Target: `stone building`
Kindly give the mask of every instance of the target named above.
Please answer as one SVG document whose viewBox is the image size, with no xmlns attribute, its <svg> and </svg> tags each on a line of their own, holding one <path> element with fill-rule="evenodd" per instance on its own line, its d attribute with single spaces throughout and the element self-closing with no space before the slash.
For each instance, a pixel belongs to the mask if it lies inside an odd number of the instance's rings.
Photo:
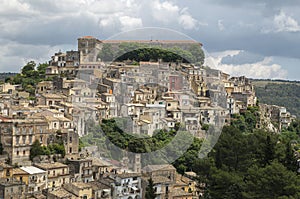
<svg viewBox="0 0 300 199">
<path fill-rule="evenodd" d="M 39 140 L 41 143 L 46 145 L 48 136 L 49 138 L 48 124 L 45 120 L 37 119 L 25 119 L 21 120 L 15 119 L 4 119 L 0 124 L 0 131 L 1 141 L 3 148 L 4 152 L 8 154 L 9 162 L 13 165 L 18 164 L 16 165 L 21 165 L 25 166 L 28 165 L 32 165 L 29 159 L 31 146 L 35 140 Z"/>
<path fill-rule="evenodd" d="M 62 186 L 62 185 L 70 182 L 70 178 L 69 169 L 68 165 L 67 165 L 57 162 L 53 163 L 37 163 L 33 165 L 47 172 L 48 179 L 47 186 L 48 190 L 54 190 Z"/>
<path fill-rule="evenodd" d="M 5 199 L 25 199 L 24 190 L 25 192 L 25 183 L 15 180 L 4 179 L 0 179 L 0 198 Z"/>
<path fill-rule="evenodd" d="M 76 182 L 82 182 L 87 183 L 95 180 L 93 178 L 92 159 L 84 158 L 78 159 L 68 159 L 68 164 L 70 168 L 70 173 L 72 177 L 71 181 Z"/>
<path fill-rule="evenodd" d="M 64 189 L 73 194 L 77 197 L 75 198 L 90 199 L 92 198 L 92 186 L 90 184 L 81 182 L 71 182 L 73 183 L 69 183 L 63 184 Z"/>
</svg>

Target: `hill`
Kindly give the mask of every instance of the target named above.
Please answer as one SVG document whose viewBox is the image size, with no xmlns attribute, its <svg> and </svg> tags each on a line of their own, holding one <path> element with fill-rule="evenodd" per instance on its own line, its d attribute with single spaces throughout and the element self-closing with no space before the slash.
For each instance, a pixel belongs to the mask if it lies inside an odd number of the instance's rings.
<svg viewBox="0 0 300 199">
<path fill-rule="evenodd" d="M 274 80 L 252 80 L 252 82 L 255 88 L 256 94 L 259 100 L 259 102 L 268 104 L 272 104 L 286 107 L 288 111 L 300 118 L 300 82 L 298 81 L 294 81 Z"/>
<path fill-rule="evenodd" d="M 5 71 L 4 73 L 0 73 L 0 81 L 6 81 L 4 80 L 8 77 L 14 76 L 18 73 L 14 73 L 8 72 L 6 73 Z"/>
</svg>

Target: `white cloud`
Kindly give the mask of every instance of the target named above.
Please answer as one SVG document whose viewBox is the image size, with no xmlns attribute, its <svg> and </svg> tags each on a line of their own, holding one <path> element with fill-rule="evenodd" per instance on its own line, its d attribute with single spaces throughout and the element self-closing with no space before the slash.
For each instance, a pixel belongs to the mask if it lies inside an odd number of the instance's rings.
<svg viewBox="0 0 300 199">
<path fill-rule="evenodd" d="M 177 23 L 179 25 L 184 29 L 189 30 L 193 29 L 197 29 L 199 25 L 206 25 L 208 24 L 204 22 L 200 22 L 196 19 L 188 12 L 188 8 L 187 7 L 181 8 L 177 5 L 170 1 L 164 1 L 156 0 L 152 2 L 151 7 L 151 14 L 154 19 L 164 24 L 168 24 L 173 25 Z"/>
<path fill-rule="evenodd" d="M 192 17 L 189 13 L 182 13 L 184 14 L 180 15 L 178 21 L 179 19 L 179 24 L 185 29 L 196 29 L 198 25 L 199 24 L 197 20 Z"/>
<path fill-rule="evenodd" d="M 282 11 L 277 15 L 275 15 L 273 23 L 274 23 L 275 31 L 276 32 L 298 32 L 300 31 L 300 27 L 298 23 L 295 19 L 290 16 L 286 15 L 286 13 Z"/>
<path fill-rule="evenodd" d="M 281 65 L 272 63 L 273 61 L 272 57 L 265 57 L 264 60 L 254 63 L 248 63 L 239 65 L 227 64 L 222 64 L 222 59 L 227 56 L 233 56 L 238 54 L 243 51 L 241 51 L 235 50 L 237 51 L 226 51 L 212 54 L 207 56 L 205 63 L 208 66 L 218 69 L 227 73 L 231 75 L 232 76 L 243 76 L 243 75 L 251 78 L 270 79 L 286 79 L 288 74 L 286 70 L 282 69 Z"/>
<path fill-rule="evenodd" d="M 166 1 L 162 2 L 159 0 L 155 0 L 151 3 L 150 7 L 152 11 L 152 17 L 156 20 L 163 23 L 168 23 L 176 21 L 179 15 L 180 9 L 176 4 L 175 6 L 172 2 Z"/>
<path fill-rule="evenodd" d="M 130 30 L 142 27 L 143 25 L 142 20 L 143 19 L 134 17 L 126 16 L 121 16 L 119 19 L 122 27 L 121 28 L 122 31 Z"/>
</svg>

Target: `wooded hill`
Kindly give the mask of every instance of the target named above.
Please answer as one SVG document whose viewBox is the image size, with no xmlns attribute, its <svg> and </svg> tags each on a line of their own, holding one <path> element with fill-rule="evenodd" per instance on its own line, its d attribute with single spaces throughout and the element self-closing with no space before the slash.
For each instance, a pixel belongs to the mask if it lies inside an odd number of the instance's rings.
<svg viewBox="0 0 300 199">
<path fill-rule="evenodd" d="M 297 118 L 300 118 L 300 82 L 295 81 L 273 80 L 251 80 L 254 85 L 256 93 L 256 95 L 258 98 L 260 103 L 266 103 L 266 104 L 282 106 L 286 107 L 288 111 L 297 116 Z"/>
</svg>

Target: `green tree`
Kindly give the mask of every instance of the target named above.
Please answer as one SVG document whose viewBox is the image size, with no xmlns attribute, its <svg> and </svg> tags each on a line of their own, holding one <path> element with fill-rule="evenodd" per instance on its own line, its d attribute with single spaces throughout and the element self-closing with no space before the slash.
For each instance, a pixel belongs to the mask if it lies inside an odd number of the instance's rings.
<svg viewBox="0 0 300 199">
<path fill-rule="evenodd" d="M 274 162 L 269 165 L 263 168 L 256 166 L 250 167 L 245 178 L 246 185 L 244 195 L 245 198 L 300 198 L 300 182 L 298 176 L 294 173 L 286 169 L 283 165 L 279 163 Z"/>
<path fill-rule="evenodd" d="M 271 137 L 272 136 L 268 135 L 266 140 L 265 149 L 265 158 L 264 160 L 265 164 L 270 164 L 273 159 L 274 159 L 275 153 L 275 144 L 271 142 Z"/>
<path fill-rule="evenodd" d="M 242 177 L 240 177 L 237 173 L 224 171 L 222 170 L 214 169 L 212 172 L 210 179 L 209 190 L 209 194 L 211 198 L 215 198 L 234 199 L 241 199 L 242 197 L 244 183 Z"/>
<path fill-rule="evenodd" d="M 234 127 L 230 126 L 225 126 L 223 129 L 221 136 L 219 138 L 218 142 L 215 146 L 214 150 L 210 155 L 215 158 L 214 159 L 216 163 L 218 168 L 225 166 L 229 171 L 243 171 L 247 170 L 249 166 L 252 162 L 251 159 L 252 154 L 249 150 L 250 145 L 248 143 L 248 137 L 245 135 L 238 129 Z"/>
<path fill-rule="evenodd" d="M 31 147 L 30 152 L 30 160 L 33 160 L 33 158 L 40 155 L 44 155 L 44 148 L 43 148 L 38 140 L 35 140 Z"/>
<path fill-rule="evenodd" d="M 286 155 L 284 164 L 288 170 L 296 172 L 297 170 L 297 160 L 294 154 L 294 151 L 292 147 L 290 142 L 287 142 L 286 145 Z"/>
<path fill-rule="evenodd" d="M 201 67 L 204 63 L 205 55 L 203 50 L 202 49 L 200 45 L 194 44 L 189 48 L 189 51 L 192 55 L 194 58 L 194 62 L 198 63 Z"/>
<path fill-rule="evenodd" d="M 63 144 L 61 143 L 55 143 L 48 146 L 48 147 L 52 155 L 53 154 L 61 154 L 63 158 L 65 155 L 65 148 Z"/>
<path fill-rule="evenodd" d="M 39 73 L 41 79 L 42 77 L 44 80 L 45 77 L 46 69 L 49 65 L 46 63 L 40 63 L 37 68 L 37 72 Z"/>
<path fill-rule="evenodd" d="M 21 71 L 22 75 L 24 75 L 26 77 L 32 77 L 36 75 L 35 66 L 36 68 L 36 63 L 33 61 L 28 62 L 24 67 L 23 67 Z"/>
<path fill-rule="evenodd" d="M 148 199 L 155 199 L 156 195 L 154 187 L 154 183 L 151 177 L 148 181 L 148 184 L 146 188 L 145 198 Z"/>
</svg>

